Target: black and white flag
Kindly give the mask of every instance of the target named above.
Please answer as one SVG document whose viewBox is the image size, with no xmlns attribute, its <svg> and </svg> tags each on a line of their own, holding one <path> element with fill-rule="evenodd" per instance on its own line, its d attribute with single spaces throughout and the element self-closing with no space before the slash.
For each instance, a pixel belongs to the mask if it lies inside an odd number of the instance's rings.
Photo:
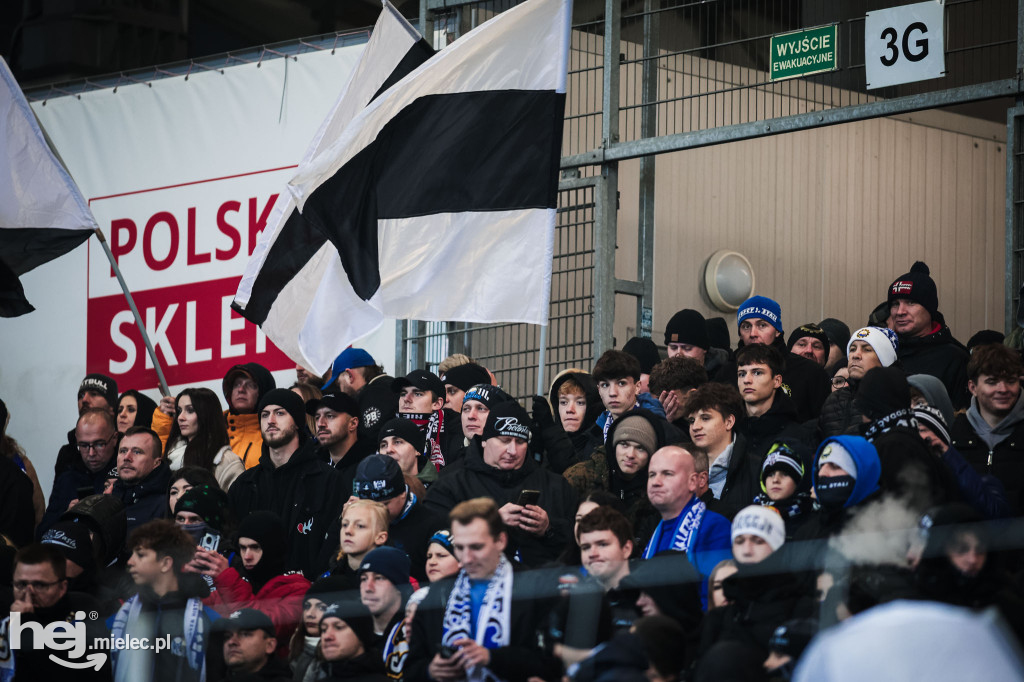
<svg viewBox="0 0 1024 682">
<path fill-rule="evenodd" d="M 310 369 L 325 370 L 342 349 L 376 329 L 385 318 L 546 323 L 547 318 L 571 12 L 570 0 L 528 0 L 478 27 L 403 76 L 402 71 L 426 55 L 415 31 L 387 4 L 349 84 L 288 187 L 290 196 L 263 232 L 238 288 L 233 307 L 260 327 L 286 354 Z"/>
<path fill-rule="evenodd" d="M 51 149 L 26 99 L 4 60 L 0 57 L 0 317 L 15 317 L 34 310 L 25 297 L 19 276 L 70 251 L 87 240 L 97 226 L 91 211 L 72 178 Z"/>
</svg>

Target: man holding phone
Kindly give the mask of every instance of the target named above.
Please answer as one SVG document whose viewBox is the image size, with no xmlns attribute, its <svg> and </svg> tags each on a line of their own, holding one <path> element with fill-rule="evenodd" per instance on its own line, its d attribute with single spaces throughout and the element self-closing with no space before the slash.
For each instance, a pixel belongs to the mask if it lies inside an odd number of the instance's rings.
<svg viewBox="0 0 1024 682">
<path fill-rule="evenodd" d="M 464 463 L 441 476 L 428 491 L 425 502 L 428 508 L 439 514 L 446 514 L 461 501 L 477 497 L 491 497 L 499 506 L 499 515 L 508 529 L 509 555 L 527 567 L 535 567 L 556 559 L 572 537 L 573 516 L 576 508 L 575 492 L 564 478 L 539 467 L 527 454 L 531 436 L 529 415 L 516 401 L 509 401 L 495 405 L 490 411 L 481 436 L 475 436 L 467 449 Z"/>
<path fill-rule="evenodd" d="M 461 502 L 450 512 L 452 545 L 462 568 L 454 580 L 441 581 L 433 585 L 413 617 L 409 656 L 403 671 L 403 679 L 415 682 L 429 679 L 437 682 L 488 679 L 521 680 L 533 677 L 548 680 L 561 678 L 562 666 L 557 657 L 538 646 L 537 631 L 544 627 L 557 596 L 556 585 L 548 581 L 546 572 L 515 572 L 506 556 L 508 533 L 495 502 L 484 497 Z"/>
</svg>

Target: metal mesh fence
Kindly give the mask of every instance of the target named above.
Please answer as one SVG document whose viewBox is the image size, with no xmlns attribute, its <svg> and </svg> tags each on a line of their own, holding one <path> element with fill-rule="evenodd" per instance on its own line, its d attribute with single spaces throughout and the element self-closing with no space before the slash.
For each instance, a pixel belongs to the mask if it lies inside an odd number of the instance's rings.
<svg viewBox="0 0 1024 682">
<path fill-rule="evenodd" d="M 591 368 L 592 360 L 594 237 L 595 190 L 591 185 L 560 191 L 555 235 L 549 322 L 546 340 L 545 384 L 561 370 L 571 367 Z M 408 370 L 421 366 L 436 372 L 441 361 L 450 354 L 462 353 L 490 369 L 501 386 L 513 396 L 522 399 L 535 393 L 540 355 L 541 332 L 539 326 L 527 324 L 472 324 L 460 322 L 409 322 L 402 343 Z"/>
</svg>

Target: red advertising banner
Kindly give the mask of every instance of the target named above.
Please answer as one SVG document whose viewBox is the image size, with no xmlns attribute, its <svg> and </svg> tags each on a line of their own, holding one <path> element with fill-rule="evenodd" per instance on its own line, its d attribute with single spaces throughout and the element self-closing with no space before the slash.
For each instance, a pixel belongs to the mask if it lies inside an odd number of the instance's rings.
<svg viewBox="0 0 1024 682">
<path fill-rule="evenodd" d="M 272 371 L 293 368 L 295 364 L 269 341 L 256 326 L 248 323 L 229 307 L 237 288 L 240 277 L 226 278 L 132 293 L 169 385 L 193 384 L 222 377 L 232 365 L 256 361 Z M 86 363 L 87 372 L 99 372 L 113 376 L 124 387 L 149 387 L 157 385 L 156 374 L 124 295 L 118 294 L 88 299 L 87 313 L 89 334 Z"/>
</svg>

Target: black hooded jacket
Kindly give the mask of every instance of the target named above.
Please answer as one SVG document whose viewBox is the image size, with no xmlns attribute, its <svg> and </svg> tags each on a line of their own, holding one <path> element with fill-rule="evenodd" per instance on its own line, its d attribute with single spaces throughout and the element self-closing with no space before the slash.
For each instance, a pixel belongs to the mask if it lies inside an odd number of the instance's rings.
<svg viewBox="0 0 1024 682">
<path fill-rule="evenodd" d="M 275 512 L 282 518 L 289 535 L 286 568 L 290 570 L 301 570 L 307 578 L 314 578 L 317 572 L 317 558 L 329 526 L 338 515 L 352 491 L 342 490 L 338 472 L 317 457 L 317 441 L 307 438 L 284 464 L 276 468 L 264 443 L 259 465 L 247 470 L 238 477 L 228 492 L 231 509 L 237 519 L 244 519 L 251 511 L 266 510 Z"/>
<path fill-rule="evenodd" d="M 531 445 L 531 451 L 543 450 L 545 464 L 552 472 L 560 474 L 574 464 L 584 461 L 589 458 L 596 444 L 588 432 L 604 409 L 596 384 L 589 373 L 565 371 L 552 382 L 548 396 L 548 403 L 550 410 L 550 419 L 545 419 L 543 424 L 536 416 L 536 409 L 534 420 L 540 434 L 540 443 Z M 584 388 L 587 408 L 578 430 L 570 433 L 563 429 L 558 415 L 559 389 L 570 378 Z"/>
<path fill-rule="evenodd" d="M 936 321 L 941 327 L 935 332 L 922 337 L 899 335 L 899 344 L 898 358 L 907 375 L 920 374 L 928 374 L 941 380 L 946 389 L 955 410 L 969 407 L 970 397 L 967 388 L 967 365 L 970 355 L 966 349 L 952 334 L 940 313 Z"/>
<path fill-rule="evenodd" d="M 46 510 L 42 519 L 36 530 L 36 537 L 39 537 L 54 524 L 67 509 L 70 502 L 80 497 L 78 490 L 88 487 L 92 489 L 92 494 L 101 494 L 111 469 L 116 469 L 117 460 L 116 454 L 112 454 L 106 466 L 96 472 L 89 471 L 79 455 L 66 470 L 55 479 Z"/>
<path fill-rule="evenodd" d="M 479 497 L 491 497 L 499 508 L 508 503 L 516 504 L 522 490 L 540 490 L 538 505 L 546 511 L 551 524 L 543 537 L 517 529 L 510 529 L 508 551 L 510 557 L 518 551 L 523 565 L 538 566 L 557 558 L 567 543 L 573 542 L 572 531 L 576 506 L 576 494 L 565 479 L 542 468 L 527 455 L 521 468 L 513 470 L 502 470 L 488 465 L 483 461 L 481 439 L 475 436 L 468 446 L 462 465 L 441 476 L 430 488 L 424 501 L 427 509 L 444 516 L 459 502 Z"/>
<path fill-rule="evenodd" d="M 740 420 L 735 429 L 738 434 L 744 436 L 746 456 L 756 463 L 755 488 L 747 504 L 752 500 L 759 490 L 760 467 L 773 443 L 780 440 L 810 447 L 812 443 L 807 430 L 798 420 L 796 406 L 792 399 L 781 388 L 776 390 L 772 405 L 764 414 L 754 417 L 747 416 Z"/>
</svg>

